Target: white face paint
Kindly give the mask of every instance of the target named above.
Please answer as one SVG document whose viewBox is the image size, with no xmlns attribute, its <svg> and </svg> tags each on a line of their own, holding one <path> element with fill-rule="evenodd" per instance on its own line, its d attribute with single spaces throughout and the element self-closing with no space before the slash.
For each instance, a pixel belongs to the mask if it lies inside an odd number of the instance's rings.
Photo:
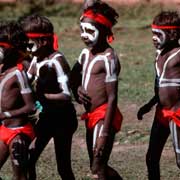
<svg viewBox="0 0 180 180">
<path fill-rule="evenodd" d="M 166 41 L 166 35 L 164 31 L 160 29 L 152 29 L 153 35 L 152 39 L 153 39 L 154 44 L 157 49 L 161 49 L 165 43 Z"/>
<path fill-rule="evenodd" d="M 36 52 L 38 48 L 38 46 L 36 42 L 37 41 L 35 41 L 31 39 L 30 38 L 28 44 L 32 45 L 30 46 L 32 47 L 27 47 L 27 51 L 30 52 Z"/>
<path fill-rule="evenodd" d="M 99 31 L 95 26 L 90 23 L 81 22 L 80 24 L 81 30 L 81 38 L 83 38 L 85 42 L 86 40 L 91 42 L 88 43 L 86 43 L 92 46 L 93 45 L 95 45 L 98 40 L 99 35 Z"/>
</svg>

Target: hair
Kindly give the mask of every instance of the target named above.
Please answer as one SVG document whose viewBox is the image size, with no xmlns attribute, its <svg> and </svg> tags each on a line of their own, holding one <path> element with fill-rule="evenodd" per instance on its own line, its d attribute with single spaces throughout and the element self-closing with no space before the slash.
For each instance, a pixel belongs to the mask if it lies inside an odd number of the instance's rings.
<svg viewBox="0 0 180 180">
<path fill-rule="evenodd" d="M 98 1 L 94 3 L 90 6 L 88 7 L 83 11 L 86 12 L 87 10 L 91 10 L 95 13 L 99 13 L 106 17 L 112 24 L 113 25 L 115 25 L 117 23 L 117 19 L 119 16 L 117 12 L 111 7 L 106 3 L 99 1 Z"/>
<path fill-rule="evenodd" d="M 153 24 L 163 26 L 179 26 L 180 28 L 180 18 L 178 12 L 174 11 L 163 11 L 156 16 L 155 17 L 153 21 Z M 163 29 L 164 32 L 168 35 L 170 39 L 177 40 L 180 38 L 180 29 Z"/>
<path fill-rule="evenodd" d="M 30 15 L 23 17 L 20 18 L 19 21 L 21 24 L 23 28 L 26 33 L 54 33 L 54 29 L 52 24 L 50 20 L 47 17 L 36 14 L 31 14 L 33 15 Z"/>
<path fill-rule="evenodd" d="M 11 21 L 7 22 L 9 21 L 4 22 L 6 21 L 0 23 L 0 42 L 4 42 L 8 43 L 13 46 L 13 48 L 21 50 L 25 50 L 27 45 L 28 39 L 20 24 L 14 21 Z"/>
</svg>

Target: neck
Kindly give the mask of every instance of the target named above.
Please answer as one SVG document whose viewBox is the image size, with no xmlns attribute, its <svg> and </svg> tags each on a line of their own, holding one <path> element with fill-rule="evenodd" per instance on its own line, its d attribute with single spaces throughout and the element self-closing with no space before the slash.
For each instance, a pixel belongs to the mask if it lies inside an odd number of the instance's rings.
<svg viewBox="0 0 180 180">
<path fill-rule="evenodd" d="M 49 58 L 51 55 L 52 54 L 56 51 L 53 49 L 47 49 L 49 50 L 45 49 L 47 50 L 43 50 L 41 54 L 37 55 L 37 57 L 39 61 L 43 61 L 45 58 Z"/>
<path fill-rule="evenodd" d="M 102 42 L 97 44 L 91 48 L 92 55 L 93 54 L 95 54 L 103 52 L 109 47 L 110 47 L 108 43 L 105 41 L 106 42 Z"/>
</svg>

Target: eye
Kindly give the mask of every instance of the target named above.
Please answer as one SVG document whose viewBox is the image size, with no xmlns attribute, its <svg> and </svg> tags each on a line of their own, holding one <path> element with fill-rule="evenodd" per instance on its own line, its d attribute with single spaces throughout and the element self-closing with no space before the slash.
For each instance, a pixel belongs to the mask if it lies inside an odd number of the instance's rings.
<svg viewBox="0 0 180 180">
<path fill-rule="evenodd" d="M 91 29 L 87 28 L 85 28 L 85 31 L 90 34 L 93 34 L 95 31 Z"/>
<path fill-rule="evenodd" d="M 29 49 L 33 49 L 32 48 L 34 45 L 34 43 L 28 43 L 27 45 Z"/>
</svg>

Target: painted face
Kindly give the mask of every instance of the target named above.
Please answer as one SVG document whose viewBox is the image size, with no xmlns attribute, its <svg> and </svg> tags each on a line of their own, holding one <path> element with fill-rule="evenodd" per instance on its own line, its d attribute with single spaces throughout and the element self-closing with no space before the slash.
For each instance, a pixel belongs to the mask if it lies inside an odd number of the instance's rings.
<svg viewBox="0 0 180 180">
<path fill-rule="evenodd" d="M 27 47 L 27 51 L 30 52 L 34 53 L 35 52 L 38 50 L 38 45 L 37 41 L 33 40 L 34 39 L 29 39 L 29 43 L 28 41 L 29 46 Z"/>
<path fill-rule="evenodd" d="M 166 42 L 166 35 L 164 31 L 160 29 L 152 29 L 153 37 L 152 38 L 155 48 L 160 49 L 162 49 Z"/>
<path fill-rule="evenodd" d="M 85 44 L 90 47 L 94 46 L 97 43 L 99 35 L 99 31 L 95 26 L 90 23 L 85 22 L 81 22 L 80 24 L 81 32 L 81 37 Z"/>
</svg>

